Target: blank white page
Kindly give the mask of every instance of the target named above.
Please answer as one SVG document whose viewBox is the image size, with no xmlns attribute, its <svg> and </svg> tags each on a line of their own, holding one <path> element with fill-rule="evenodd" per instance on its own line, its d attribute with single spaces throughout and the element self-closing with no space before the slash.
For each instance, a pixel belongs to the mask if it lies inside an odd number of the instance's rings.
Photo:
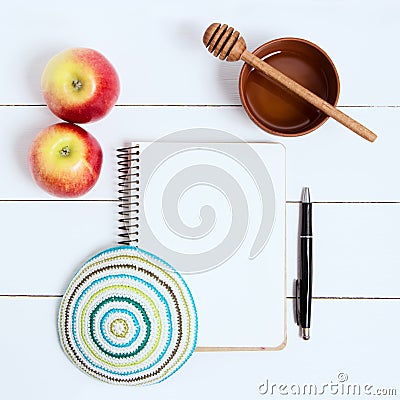
<svg viewBox="0 0 400 400">
<path fill-rule="evenodd" d="M 139 218 L 138 243 L 141 248 L 155 254 L 166 261 L 182 274 L 192 293 L 196 304 L 199 321 L 198 347 L 217 350 L 222 349 L 246 348 L 260 350 L 283 348 L 286 342 L 285 309 L 285 147 L 276 143 L 193 143 L 141 142 L 139 146 L 138 162 L 132 155 L 132 172 L 138 165 L 139 177 L 138 187 L 139 206 L 133 205 L 133 213 L 137 208 Z"/>
</svg>

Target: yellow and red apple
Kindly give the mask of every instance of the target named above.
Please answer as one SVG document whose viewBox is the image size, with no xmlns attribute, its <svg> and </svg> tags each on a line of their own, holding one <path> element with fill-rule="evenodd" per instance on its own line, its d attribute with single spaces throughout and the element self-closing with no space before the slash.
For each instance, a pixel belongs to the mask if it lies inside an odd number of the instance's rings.
<svg viewBox="0 0 400 400">
<path fill-rule="evenodd" d="M 76 123 L 83 123 L 92 122 L 100 119 L 108 113 L 117 101 L 120 91 L 120 85 L 118 76 L 112 64 L 101 54 L 93 49 L 85 48 L 72 48 L 61 52 L 50 59 L 43 72 L 41 82 L 42 91 L 46 104 L 55 115 L 66 121 Z"/>
<path fill-rule="evenodd" d="M 79 126 L 69 123 L 59 123 L 50 126 L 40 132 L 31 145 L 29 156 L 29 164 L 33 178 L 39 186 L 50 194 L 61 197 L 77 197 L 86 193 L 94 186 L 98 179 L 101 169 L 103 156 L 101 147 L 97 140 L 89 133 Z"/>
</svg>

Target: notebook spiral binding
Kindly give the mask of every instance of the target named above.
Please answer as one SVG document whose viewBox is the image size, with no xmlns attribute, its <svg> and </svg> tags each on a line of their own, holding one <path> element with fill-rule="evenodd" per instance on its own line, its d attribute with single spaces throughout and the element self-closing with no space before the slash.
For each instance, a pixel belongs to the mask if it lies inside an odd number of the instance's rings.
<svg viewBox="0 0 400 400">
<path fill-rule="evenodd" d="M 118 187 L 119 215 L 118 224 L 119 234 L 118 245 L 134 246 L 137 247 L 139 243 L 138 235 L 139 231 L 139 181 L 140 177 L 139 166 L 139 158 L 140 154 L 139 145 L 133 145 L 135 146 L 121 148 L 117 149 L 118 181 L 119 179 Z"/>
</svg>

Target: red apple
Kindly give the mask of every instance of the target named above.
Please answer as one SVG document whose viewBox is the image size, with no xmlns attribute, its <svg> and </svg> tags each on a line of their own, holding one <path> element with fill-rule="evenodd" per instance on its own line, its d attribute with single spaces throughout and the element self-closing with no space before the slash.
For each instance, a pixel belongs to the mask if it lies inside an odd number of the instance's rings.
<svg viewBox="0 0 400 400">
<path fill-rule="evenodd" d="M 77 197 L 82 195 L 89 191 L 95 184 L 99 176 L 102 164 L 102 151 L 99 143 L 94 137 L 82 128 L 76 125 L 68 123 L 59 123 L 50 126 L 40 132 L 31 145 L 29 156 L 29 164 L 33 177 L 39 186 L 50 194 L 62 197 Z"/>
<path fill-rule="evenodd" d="M 56 55 L 48 62 L 42 74 L 41 85 L 44 98 L 49 108 L 55 115 L 64 120 L 75 123 L 84 123 L 96 121 L 105 116 L 111 109 L 117 101 L 120 91 L 120 86 L 118 76 L 113 66 L 103 55 L 93 49 L 83 48 L 70 48 Z"/>
</svg>

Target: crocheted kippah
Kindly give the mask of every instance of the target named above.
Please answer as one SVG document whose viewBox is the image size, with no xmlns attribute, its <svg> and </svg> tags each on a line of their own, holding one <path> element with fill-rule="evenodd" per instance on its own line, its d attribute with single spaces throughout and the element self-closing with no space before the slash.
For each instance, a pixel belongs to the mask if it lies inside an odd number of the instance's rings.
<svg viewBox="0 0 400 400">
<path fill-rule="evenodd" d="M 74 277 L 63 298 L 59 314 L 59 332 L 62 345 L 66 353 L 73 362 L 86 373 L 103 381 L 116 384 L 139 385 L 161 382 L 177 371 L 188 359 L 195 349 L 197 337 L 197 316 L 194 301 L 189 289 L 181 276 L 167 263 L 155 256 L 135 247 L 121 246 L 104 251 L 87 261 Z"/>
</svg>

